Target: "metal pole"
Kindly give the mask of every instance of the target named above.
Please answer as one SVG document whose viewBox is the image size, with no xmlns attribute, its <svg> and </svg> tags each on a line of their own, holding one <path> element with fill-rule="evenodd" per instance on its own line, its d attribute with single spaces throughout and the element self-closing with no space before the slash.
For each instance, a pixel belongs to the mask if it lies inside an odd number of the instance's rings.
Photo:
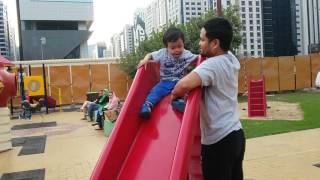
<svg viewBox="0 0 320 180">
<path fill-rule="evenodd" d="M 43 52 L 43 46 L 41 42 L 41 59 L 43 60 L 44 57 Z"/>
<path fill-rule="evenodd" d="M 29 72 L 29 76 L 33 75 L 32 74 L 31 65 L 28 65 Z"/>
<path fill-rule="evenodd" d="M 20 88 L 20 94 L 23 102 L 25 100 L 24 85 L 23 69 L 21 64 L 20 63 L 19 72 L 19 76 L 20 80 L 19 84 Z"/>
<path fill-rule="evenodd" d="M 217 0 L 217 16 L 220 17 L 222 16 L 222 7 L 221 0 Z"/>
<path fill-rule="evenodd" d="M 48 99 L 47 92 L 46 79 L 45 64 L 42 64 L 42 69 L 43 73 L 42 71 L 43 75 L 44 86 L 45 100 L 46 110 L 46 114 L 48 114 Z"/>
</svg>

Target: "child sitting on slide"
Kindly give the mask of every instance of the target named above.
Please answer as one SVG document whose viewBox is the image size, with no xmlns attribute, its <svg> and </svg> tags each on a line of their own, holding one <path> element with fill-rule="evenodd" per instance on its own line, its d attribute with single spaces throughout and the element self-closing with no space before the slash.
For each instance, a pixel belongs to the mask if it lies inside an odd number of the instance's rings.
<svg viewBox="0 0 320 180">
<path fill-rule="evenodd" d="M 184 34 L 180 29 L 176 28 L 169 28 L 165 33 L 163 37 L 163 43 L 166 48 L 161 49 L 157 51 L 147 54 L 144 59 L 139 62 L 138 67 L 146 66 L 148 61 L 151 59 L 159 63 L 160 63 L 160 82 L 154 86 L 150 92 L 141 108 L 140 113 L 140 117 L 146 119 L 150 117 L 153 107 L 164 97 L 171 93 L 176 84 L 184 75 L 185 71 L 189 64 L 195 60 L 199 56 L 193 54 L 189 51 L 184 49 Z M 172 102 L 173 108 L 179 111 L 184 111 L 184 107 L 185 103 L 183 100 L 179 99 Z"/>
</svg>

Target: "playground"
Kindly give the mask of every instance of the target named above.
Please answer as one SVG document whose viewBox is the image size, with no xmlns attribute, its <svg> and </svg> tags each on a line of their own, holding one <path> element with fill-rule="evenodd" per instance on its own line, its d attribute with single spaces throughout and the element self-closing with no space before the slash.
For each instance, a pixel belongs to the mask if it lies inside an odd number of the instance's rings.
<svg viewBox="0 0 320 180">
<path fill-rule="evenodd" d="M 14 130 L 12 133 L 14 139 L 24 137 L 46 137 L 44 152 L 39 154 L 19 155 L 24 146 L 16 146 L 11 150 L 0 154 L 0 170 L 1 174 L 5 174 L 18 172 L 25 177 L 38 177 L 42 174 L 46 180 L 65 180 L 70 179 L 85 180 L 89 179 L 104 146 L 108 140 L 101 131 L 93 131 L 89 122 L 80 121 L 81 115 L 79 112 L 55 112 L 48 115 L 34 115 L 32 122 L 26 121 L 13 120 L 12 125 L 20 125 L 34 123 L 41 123 L 56 122 L 56 126 L 27 129 Z M 318 141 L 320 137 L 320 129 L 315 129 L 249 139 L 247 141 L 247 148 L 244 163 L 245 179 L 263 180 L 300 179 L 313 179 L 320 176 L 319 168 L 313 165 L 320 163 L 320 147 Z M 26 143 L 25 148 L 28 147 Z"/>
<path fill-rule="evenodd" d="M 19 74 L 22 68 L 27 75 L 43 77 L 36 80 L 40 85 L 27 86 L 28 92 L 41 89 L 39 95 L 45 97 L 45 105 L 27 121 L 16 116 L 19 112 L 12 108 L 15 102 L 10 100 L 10 96 L 24 96 L 20 93 L 12 93 L 8 97 L 7 108 L 1 109 L 11 115 L 12 119 L 5 122 L 6 128 L 10 127 L 12 147 L 0 153 L 0 170 L 1 179 L 19 178 L 60 179 L 127 179 L 151 179 L 155 177 L 162 179 L 180 179 L 188 175 L 190 179 L 201 179 L 200 164 L 200 152 L 198 120 L 200 89 L 190 93 L 184 114 L 175 112 L 171 107 L 169 97 L 165 98 L 154 110 L 151 120 L 147 122 L 141 121 L 137 115 L 139 107 L 142 103 L 149 89 L 159 80 L 158 67 L 154 64 L 150 64 L 146 70 L 141 68 L 133 81 L 120 72 L 116 63 L 96 62 L 75 62 L 65 65 L 65 60 L 60 60 L 44 65 L 40 65 L 35 62 L 25 62 L 13 70 Z M 264 61 L 260 60 L 250 60 L 245 61 L 239 80 L 239 93 L 240 111 L 260 111 L 265 113 L 263 120 L 255 116 L 243 116 L 242 121 L 247 139 L 247 149 L 244 163 L 245 179 L 313 179 L 320 176 L 318 168 L 320 161 L 319 152 L 320 148 L 316 142 L 320 135 L 318 116 L 320 95 L 318 91 L 310 92 L 300 91 L 298 84 L 306 88 L 312 88 L 314 75 L 303 71 L 296 71 L 295 79 L 286 80 L 281 76 L 265 73 L 264 88 L 262 92 L 248 92 L 249 98 L 245 96 L 249 78 L 257 76 L 261 77 L 261 72 L 267 72 L 271 65 L 267 63 L 278 61 L 273 59 Z M 110 89 L 117 93 L 125 102 L 111 133 L 106 136 L 102 131 L 95 131 L 89 122 L 80 120 L 83 114 L 77 110 L 82 102 L 87 99 L 86 93 L 99 90 L 105 88 Z M 304 60 L 311 62 L 309 70 L 319 67 L 319 56 L 310 56 Z M 250 97 L 256 99 L 261 97 L 264 101 L 256 106 L 263 109 L 254 109 L 245 103 L 250 101 Z M 261 67 L 259 72 L 254 72 L 250 75 L 249 70 L 251 66 Z M 55 107 L 49 107 L 48 96 L 56 101 Z M 301 84 L 300 76 L 309 74 L 305 81 L 310 83 Z M 284 61 L 290 64 L 299 58 L 294 57 Z M 276 116 L 276 112 L 286 111 L 282 116 Z M 59 96 L 53 94 L 56 88 Z M 276 82 L 271 79 L 280 78 Z M 100 69 L 103 73 L 96 74 Z M 2 87 L 6 87 L 6 82 L 4 82 Z M 255 87 L 251 89 L 262 90 Z M 293 113 L 294 117 L 287 115 Z M 287 92 L 277 93 L 282 90 Z M 287 112 L 289 105 L 291 109 Z M 293 133 L 280 134 L 287 132 Z"/>
</svg>

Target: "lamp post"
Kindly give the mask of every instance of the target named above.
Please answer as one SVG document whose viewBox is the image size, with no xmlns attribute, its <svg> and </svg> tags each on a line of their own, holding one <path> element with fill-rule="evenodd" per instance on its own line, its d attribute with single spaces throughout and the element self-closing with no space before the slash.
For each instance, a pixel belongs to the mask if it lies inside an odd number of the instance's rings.
<svg viewBox="0 0 320 180">
<path fill-rule="evenodd" d="M 222 9 L 221 0 L 217 0 L 217 16 L 220 17 L 222 16 Z"/>
<path fill-rule="evenodd" d="M 46 37 L 42 37 L 40 38 L 41 46 L 41 55 L 42 61 L 44 59 L 43 46 L 44 45 L 46 45 Z"/>
</svg>

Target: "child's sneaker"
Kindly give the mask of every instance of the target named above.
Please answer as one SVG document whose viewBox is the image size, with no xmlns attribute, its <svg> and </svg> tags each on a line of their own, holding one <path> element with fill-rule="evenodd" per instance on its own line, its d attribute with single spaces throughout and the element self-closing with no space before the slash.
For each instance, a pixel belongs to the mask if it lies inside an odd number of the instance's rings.
<svg viewBox="0 0 320 180">
<path fill-rule="evenodd" d="M 140 111 L 139 116 L 144 119 L 149 119 L 151 115 L 152 107 L 152 103 L 146 101 L 142 106 Z"/>
<path fill-rule="evenodd" d="M 180 112 L 184 112 L 185 107 L 186 103 L 185 103 L 184 99 L 178 98 L 180 99 L 176 99 L 171 102 L 171 104 L 173 108 L 174 109 Z"/>
</svg>

